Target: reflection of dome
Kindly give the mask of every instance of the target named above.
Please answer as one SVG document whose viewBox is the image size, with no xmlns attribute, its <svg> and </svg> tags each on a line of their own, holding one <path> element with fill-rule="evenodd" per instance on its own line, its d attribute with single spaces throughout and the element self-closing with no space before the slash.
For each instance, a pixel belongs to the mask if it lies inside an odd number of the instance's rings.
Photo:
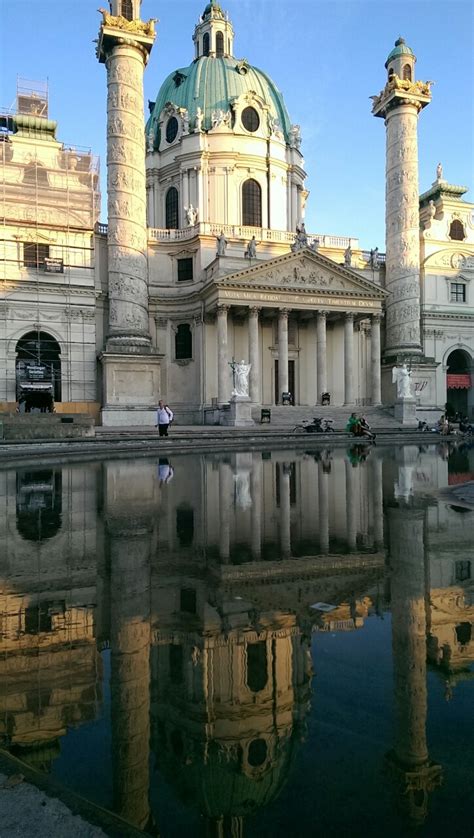
<svg viewBox="0 0 474 838">
<path fill-rule="evenodd" d="M 197 808 L 201 813 L 210 818 L 233 816 L 245 816 L 268 804 L 277 797 L 286 782 L 293 762 L 299 735 L 297 726 L 291 734 L 277 741 L 274 756 L 253 771 L 243 767 L 243 752 L 240 746 L 233 743 L 227 747 L 213 740 L 208 745 L 187 739 L 184 743 L 177 730 L 172 733 L 167 744 L 161 741 L 156 749 L 159 766 L 168 781 L 174 785 L 180 797 L 187 805 Z M 249 742 L 249 752 L 260 750 L 262 740 L 258 738 L 255 746 Z"/>
<path fill-rule="evenodd" d="M 146 127 L 146 134 L 150 134 L 153 125 L 155 133 L 155 147 L 159 147 L 158 125 L 160 114 L 169 101 L 178 108 L 184 108 L 188 111 L 191 127 L 194 126 L 197 109 L 199 106 L 204 113 L 203 130 L 209 130 L 212 125 L 212 111 L 219 110 L 230 111 L 232 101 L 243 94 L 255 93 L 269 107 L 268 116 L 277 119 L 286 140 L 289 141 L 290 120 L 281 94 L 271 79 L 261 70 L 233 57 L 202 56 L 188 67 L 173 71 L 166 79 L 159 90 L 153 111 Z"/>
</svg>

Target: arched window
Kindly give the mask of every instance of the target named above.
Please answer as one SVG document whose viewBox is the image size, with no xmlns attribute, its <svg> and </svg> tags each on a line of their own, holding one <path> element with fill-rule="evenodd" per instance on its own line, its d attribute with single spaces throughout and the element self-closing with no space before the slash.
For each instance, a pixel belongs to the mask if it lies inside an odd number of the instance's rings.
<svg viewBox="0 0 474 838">
<path fill-rule="evenodd" d="M 251 767 L 259 767 L 264 764 L 267 757 L 268 748 L 265 740 L 261 738 L 255 739 L 250 742 L 248 750 L 248 762 Z"/>
<path fill-rule="evenodd" d="M 216 57 L 222 57 L 224 54 L 224 36 L 222 32 L 217 32 L 216 37 Z"/>
<path fill-rule="evenodd" d="M 55 401 L 61 401 L 61 362 L 60 358 L 61 350 L 56 340 L 46 332 L 36 331 L 28 333 L 19 340 L 16 346 L 16 363 L 17 397 L 19 401 L 23 403 L 27 412 L 33 408 L 37 408 L 43 411 L 50 409 L 53 396 Z"/>
<path fill-rule="evenodd" d="M 254 693 L 262 691 L 265 687 L 268 679 L 267 665 L 267 646 L 266 641 L 259 641 L 247 645 L 247 674 L 246 681 L 249 688 Z"/>
<path fill-rule="evenodd" d="M 412 72 L 410 64 L 405 64 L 403 68 L 403 80 L 412 81 Z"/>
<path fill-rule="evenodd" d="M 165 225 L 166 229 L 179 229 L 179 198 L 177 189 L 174 187 L 170 187 L 166 193 L 165 206 L 165 217 L 166 215 Z"/>
<path fill-rule="evenodd" d="M 33 163 L 24 168 L 23 182 L 26 184 L 37 185 L 48 185 L 48 176 L 46 170 L 42 165 Z"/>
<path fill-rule="evenodd" d="M 262 227 L 262 211 L 261 188 L 257 181 L 252 178 L 244 182 L 242 189 L 242 222 L 243 226 Z"/>
<path fill-rule="evenodd" d="M 121 7 L 121 13 L 122 17 L 123 17 L 129 21 L 133 21 L 133 5 L 132 0 L 122 0 Z"/>
<path fill-rule="evenodd" d="M 175 356 L 176 360 L 186 360 L 192 358 L 192 334 L 190 324 L 179 324 L 175 336 Z"/>
<path fill-rule="evenodd" d="M 210 44 L 210 38 L 209 33 L 205 33 L 203 37 L 203 56 L 209 56 Z"/>
<path fill-rule="evenodd" d="M 465 239 L 465 233 L 463 225 L 461 221 L 456 219 L 451 222 L 449 233 L 449 237 L 453 240 L 462 241 Z"/>
</svg>

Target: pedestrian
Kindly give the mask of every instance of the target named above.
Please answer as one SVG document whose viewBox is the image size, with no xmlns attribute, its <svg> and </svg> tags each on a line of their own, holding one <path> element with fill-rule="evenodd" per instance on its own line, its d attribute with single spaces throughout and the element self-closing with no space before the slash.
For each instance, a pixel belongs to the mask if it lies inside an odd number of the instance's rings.
<svg viewBox="0 0 474 838">
<path fill-rule="evenodd" d="M 164 436 L 167 437 L 169 425 L 172 421 L 174 417 L 173 411 L 161 400 L 159 400 L 156 416 L 157 421 L 155 427 L 158 427 L 160 437 Z"/>
</svg>

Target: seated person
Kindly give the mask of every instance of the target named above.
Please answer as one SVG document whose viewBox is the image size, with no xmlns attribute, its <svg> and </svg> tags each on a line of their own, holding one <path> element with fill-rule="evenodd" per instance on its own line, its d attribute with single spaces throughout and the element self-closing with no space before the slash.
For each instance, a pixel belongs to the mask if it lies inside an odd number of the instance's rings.
<svg viewBox="0 0 474 838">
<path fill-rule="evenodd" d="M 368 422 L 365 416 L 363 416 L 359 419 L 361 435 L 365 436 L 371 439 L 375 439 L 375 434 L 371 430 Z"/>
<path fill-rule="evenodd" d="M 360 421 L 355 412 L 353 412 L 350 416 L 346 426 L 346 430 L 350 433 L 355 436 L 360 436 L 361 432 Z"/>
</svg>

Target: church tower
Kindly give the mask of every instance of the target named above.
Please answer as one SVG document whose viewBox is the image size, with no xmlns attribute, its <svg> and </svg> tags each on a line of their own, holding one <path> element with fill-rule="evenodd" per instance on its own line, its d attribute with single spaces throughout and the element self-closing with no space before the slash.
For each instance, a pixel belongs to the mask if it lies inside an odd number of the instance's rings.
<svg viewBox="0 0 474 838">
<path fill-rule="evenodd" d="M 119 424 L 130 421 L 130 410 L 134 411 L 133 421 L 140 424 L 148 420 L 159 393 L 159 359 L 151 354 L 148 308 L 146 203 L 143 100 L 143 75 L 155 38 L 154 19 L 144 23 L 140 18 L 141 0 L 110 0 L 110 13 L 103 10 L 96 55 L 100 63 L 105 63 L 107 72 L 107 102 L 108 284 L 109 308 L 105 352 L 101 355 L 104 385 L 104 406 L 102 417 L 104 424 Z"/>
<path fill-rule="evenodd" d="M 415 55 L 402 38 L 398 38 L 386 61 L 387 79 L 386 85 L 379 95 L 373 97 L 373 115 L 384 118 L 386 129 L 386 288 L 389 293 L 387 301 L 385 357 L 387 361 L 395 361 L 421 355 L 420 312 L 420 267 L 417 123 L 419 112 L 431 101 L 430 82 L 415 81 Z"/>
</svg>

